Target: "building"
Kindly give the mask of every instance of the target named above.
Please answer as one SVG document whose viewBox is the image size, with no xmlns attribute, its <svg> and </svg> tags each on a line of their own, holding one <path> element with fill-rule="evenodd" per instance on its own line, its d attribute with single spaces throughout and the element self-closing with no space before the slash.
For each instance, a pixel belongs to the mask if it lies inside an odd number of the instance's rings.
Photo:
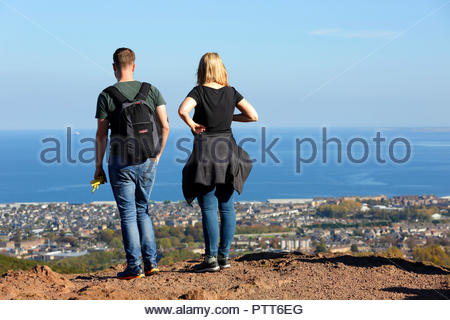
<svg viewBox="0 0 450 320">
<path fill-rule="evenodd" d="M 314 200 L 311 198 L 294 198 L 290 199 L 268 199 L 267 202 L 271 204 L 305 204 L 310 203 Z"/>
</svg>

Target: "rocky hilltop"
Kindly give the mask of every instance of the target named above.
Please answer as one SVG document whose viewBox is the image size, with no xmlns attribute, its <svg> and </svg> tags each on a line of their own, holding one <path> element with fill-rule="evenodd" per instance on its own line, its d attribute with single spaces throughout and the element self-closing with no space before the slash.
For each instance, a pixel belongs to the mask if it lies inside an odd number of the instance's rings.
<svg viewBox="0 0 450 320">
<path fill-rule="evenodd" d="M 197 274 L 191 272 L 191 267 L 199 261 L 182 261 L 169 266 L 160 266 L 161 272 L 153 276 L 129 281 L 118 280 L 113 276 L 124 267 L 119 265 L 102 272 L 73 275 L 61 275 L 44 266 L 37 266 L 27 271 L 9 271 L 0 277 L 0 299 L 187 299 L 372 299 L 450 299 L 450 270 L 439 266 L 395 258 L 390 259 L 378 256 L 362 257 L 332 254 L 306 255 L 299 253 L 256 253 L 242 256 L 231 260 L 232 268 L 215 273 Z"/>
</svg>

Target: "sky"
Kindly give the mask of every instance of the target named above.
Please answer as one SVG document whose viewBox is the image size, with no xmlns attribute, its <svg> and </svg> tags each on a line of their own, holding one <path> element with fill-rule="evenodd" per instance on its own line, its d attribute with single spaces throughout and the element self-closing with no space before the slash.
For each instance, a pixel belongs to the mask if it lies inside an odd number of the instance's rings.
<svg viewBox="0 0 450 320">
<path fill-rule="evenodd" d="M 112 71 L 112 54 L 116 48 L 125 46 L 133 49 L 136 54 L 135 79 L 150 82 L 158 88 L 166 100 L 170 123 L 175 128 L 183 125 L 177 114 L 177 107 L 195 84 L 198 61 L 205 52 L 214 51 L 220 54 L 228 71 L 230 83 L 259 111 L 259 125 L 281 127 L 343 126 L 348 127 L 449 127 L 450 113 L 450 0 L 349 1 L 123 1 L 24 1 L 0 0 L 0 71 L 0 94 L 1 102 L 0 130 L 63 129 L 68 126 L 78 129 L 96 128 L 95 111 L 98 94 L 105 88 L 116 81 Z"/>
</svg>

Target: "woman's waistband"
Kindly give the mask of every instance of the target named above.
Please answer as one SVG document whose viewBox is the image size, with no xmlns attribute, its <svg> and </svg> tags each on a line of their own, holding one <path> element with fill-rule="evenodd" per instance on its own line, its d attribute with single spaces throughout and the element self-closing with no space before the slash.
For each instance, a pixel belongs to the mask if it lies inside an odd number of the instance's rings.
<svg viewBox="0 0 450 320">
<path fill-rule="evenodd" d="M 195 135 L 194 136 L 195 139 L 200 139 L 210 137 L 212 138 L 217 137 L 225 137 L 230 138 L 228 137 L 233 137 L 233 134 L 230 128 L 229 130 L 215 131 L 204 131 L 203 133 Z"/>
<path fill-rule="evenodd" d="M 229 129 L 217 130 L 207 130 L 202 133 L 202 134 L 206 135 L 210 135 L 225 134 L 232 134 L 232 131 L 230 127 Z"/>
</svg>

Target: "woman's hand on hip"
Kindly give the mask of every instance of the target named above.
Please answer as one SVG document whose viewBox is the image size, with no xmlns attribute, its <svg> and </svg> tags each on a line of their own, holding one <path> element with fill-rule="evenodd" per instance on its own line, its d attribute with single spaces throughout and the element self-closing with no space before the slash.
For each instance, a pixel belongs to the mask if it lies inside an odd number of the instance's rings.
<svg viewBox="0 0 450 320">
<path fill-rule="evenodd" d="M 199 134 L 205 131 L 206 129 L 206 127 L 200 124 L 193 122 L 191 126 L 190 125 L 191 131 L 195 134 Z"/>
</svg>

